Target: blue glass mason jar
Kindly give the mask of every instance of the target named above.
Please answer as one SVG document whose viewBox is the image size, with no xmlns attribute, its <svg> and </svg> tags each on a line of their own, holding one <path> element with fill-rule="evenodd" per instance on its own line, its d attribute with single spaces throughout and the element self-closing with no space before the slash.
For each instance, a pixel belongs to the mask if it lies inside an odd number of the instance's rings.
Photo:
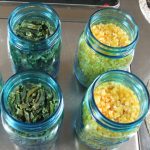
<svg viewBox="0 0 150 150">
<path fill-rule="evenodd" d="M 112 70 L 127 70 L 131 63 L 133 59 L 134 55 L 134 51 L 138 40 L 139 34 L 139 30 L 137 25 L 132 17 L 128 14 L 118 9 L 109 8 L 105 8 L 97 11 L 93 14 L 91 16 L 85 27 L 85 28 L 80 37 L 78 45 L 78 50 L 76 53 L 75 61 L 74 66 L 75 74 L 80 83 L 84 86 L 87 87 L 92 83 L 97 76 L 107 71 Z M 100 24 L 100 23 L 104 24 L 108 24 L 110 23 L 114 24 L 122 29 L 126 32 L 130 39 L 131 43 L 126 46 L 122 47 L 113 47 L 106 45 L 102 43 L 98 40 L 96 39 L 91 30 L 91 27 L 94 25 Z"/>
<path fill-rule="evenodd" d="M 32 71 L 27 71 L 25 72 L 19 73 L 14 75 L 8 79 L 3 88 L 1 98 L 1 112 L 2 124 L 10 139 L 13 143 L 16 148 L 20 150 L 48 150 L 55 145 L 55 142 L 58 136 L 61 124 L 63 119 L 64 107 L 63 98 L 61 92 L 61 90 L 57 82 L 51 77 L 48 74 L 40 72 Z M 56 98 L 58 102 L 57 106 L 55 110 L 48 118 L 34 123 L 24 122 L 13 116 L 13 115 L 10 110 L 8 102 L 8 99 L 12 90 L 18 85 L 29 82 L 30 83 L 39 83 L 46 86 L 52 88 L 55 93 L 55 98 Z"/>
<path fill-rule="evenodd" d="M 62 39 L 61 32 L 61 25 L 60 20 L 57 14 L 54 9 L 46 5 L 39 3 L 28 3 L 22 5 L 18 7 L 13 11 L 9 17 L 8 22 L 8 47 L 10 55 L 12 62 L 12 67 L 15 72 L 19 72 L 27 70 L 33 70 L 31 69 L 44 71 L 50 74 L 51 76 L 56 77 L 57 74 L 59 69 L 60 59 L 60 55 Z M 40 39 L 40 36 L 43 36 L 43 38 Z"/>
<path fill-rule="evenodd" d="M 150 103 L 149 100 L 149 94 L 147 89 L 143 83 L 139 78 L 132 74 L 125 71 L 113 70 L 105 73 L 97 77 L 92 84 L 91 84 L 86 93 L 81 104 L 79 113 L 77 118 L 75 122 L 75 132 L 79 141 L 80 141 L 84 144 L 94 149 L 111 149 L 116 148 L 122 143 L 129 140 L 139 129 L 139 128 L 143 121 L 148 111 Z M 111 82 L 109 81 L 117 82 L 123 85 L 124 85 L 132 90 L 138 98 L 140 107 L 140 112 L 138 117 L 135 121 L 128 123 L 119 123 L 111 120 L 107 117 L 101 113 L 96 104 L 94 98 L 94 91 L 96 87 L 106 82 Z"/>
</svg>

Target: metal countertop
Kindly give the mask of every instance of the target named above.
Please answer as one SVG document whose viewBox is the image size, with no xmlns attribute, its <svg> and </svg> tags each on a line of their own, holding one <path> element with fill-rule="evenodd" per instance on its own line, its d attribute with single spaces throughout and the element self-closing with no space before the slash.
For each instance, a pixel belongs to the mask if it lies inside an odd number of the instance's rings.
<svg viewBox="0 0 150 150">
<path fill-rule="evenodd" d="M 56 150 L 90 150 L 84 146 L 79 144 L 75 139 L 73 135 L 72 124 L 73 126 L 73 121 L 75 114 L 78 108 L 83 96 L 85 92 L 85 89 L 81 88 L 74 76 L 73 72 L 73 68 L 74 56 L 80 34 L 82 32 L 85 25 L 89 17 L 97 8 L 95 7 L 84 7 L 58 6 L 54 5 L 54 7 L 58 13 L 62 22 L 63 48 L 62 48 L 60 69 L 58 77 L 58 81 L 61 87 L 64 96 L 65 108 L 65 115 L 60 135 L 57 143 Z M 150 65 L 150 61 L 149 56 L 150 52 L 149 47 L 150 49 L 150 26 L 147 21 L 143 17 L 139 7 L 138 0 L 121 0 L 120 4 L 122 9 L 133 15 L 136 21 L 140 28 L 140 39 L 136 48 L 134 60 L 131 67 L 132 71 L 142 79 L 146 83 L 150 76 L 150 71 L 149 67 Z M 7 29 L 6 29 L 8 14 L 20 3 L 8 3 L 0 2 L 0 46 L 0 69 L 5 81 L 12 75 L 11 64 L 8 56 L 7 47 Z M 0 123 L 0 138 L 1 136 L 0 144 L 0 150 L 13 150 L 12 143 L 8 139 L 8 138 Z M 118 150 L 139 150 L 138 137 L 136 136 L 128 142 L 123 144 Z M 147 142 L 144 149 L 141 150 L 150 150 Z M 140 132 L 140 136 L 143 132 Z M 144 132 L 143 125 L 142 127 Z"/>
</svg>

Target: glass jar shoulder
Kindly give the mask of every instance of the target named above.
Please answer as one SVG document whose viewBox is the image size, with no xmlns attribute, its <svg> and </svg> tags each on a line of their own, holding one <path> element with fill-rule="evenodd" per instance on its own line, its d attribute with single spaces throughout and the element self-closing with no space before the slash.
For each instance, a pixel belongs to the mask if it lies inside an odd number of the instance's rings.
<svg viewBox="0 0 150 150">
<path fill-rule="evenodd" d="M 9 50 L 11 58 L 12 59 L 14 64 L 15 70 L 20 71 L 26 70 L 33 69 L 33 68 L 37 70 L 43 70 L 53 75 L 53 73 L 56 74 L 56 69 L 55 67 L 57 63 L 59 63 L 61 47 L 61 39 L 59 39 L 54 45 L 47 50 L 44 50 L 24 51 L 18 48 L 10 42 L 9 43 Z"/>
<path fill-rule="evenodd" d="M 113 70 L 117 69 L 126 70 L 129 66 L 133 60 L 134 52 L 133 50 L 129 55 L 119 58 L 106 56 L 95 50 L 90 46 L 89 46 L 88 42 L 84 33 L 82 33 L 82 34 L 79 41 L 78 48 L 77 59 L 79 70 L 81 70 L 82 73 L 86 79 L 86 82 L 89 82 L 88 86 L 99 74 L 101 74 L 109 70 Z"/>
</svg>

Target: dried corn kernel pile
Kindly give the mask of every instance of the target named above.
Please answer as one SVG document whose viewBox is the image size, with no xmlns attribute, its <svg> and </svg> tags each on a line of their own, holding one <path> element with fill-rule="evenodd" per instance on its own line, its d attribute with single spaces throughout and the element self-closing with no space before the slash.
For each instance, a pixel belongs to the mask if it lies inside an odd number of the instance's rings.
<svg viewBox="0 0 150 150">
<path fill-rule="evenodd" d="M 127 33 L 122 29 L 118 26 L 112 23 L 105 24 L 99 23 L 101 24 L 93 25 L 91 28 L 91 30 L 93 34 L 96 38 L 98 40 L 102 43 L 109 46 L 114 47 L 122 47 L 130 44 L 130 39 Z"/>
<path fill-rule="evenodd" d="M 105 116 L 111 120 L 116 122 L 123 123 L 129 123 L 134 121 L 137 120 L 138 117 L 140 112 L 140 105 L 137 97 L 132 90 L 125 86 L 119 83 L 113 82 L 107 82 L 98 86 L 94 91 L 94 98 L 97 106 L 104 116 Z"/>
</svg>

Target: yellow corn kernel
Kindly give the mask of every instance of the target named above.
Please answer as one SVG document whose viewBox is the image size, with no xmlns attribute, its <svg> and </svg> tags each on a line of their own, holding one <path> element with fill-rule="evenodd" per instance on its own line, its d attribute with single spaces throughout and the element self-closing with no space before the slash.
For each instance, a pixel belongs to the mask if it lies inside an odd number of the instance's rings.
<svg viewBox="0 0 150 150">
<path fill-rule="evenodd" d="M 140 106 L 139 101 L 137 97 L 133 91 L 129 88 L 125 86 L 122 84 L 115 82 L 107 82 L 105 83 L 104 83 L 95 88 L 94 92 L 94 96 L 95 102 L 97 106 L 104 116 L 105 115 L 108 119 L 121 123 L 129 123 L 134 121 L 138 119 L 140 112 Z"/>
<path fill-rule="evenodd" d="M 120 47 L 127 46 L 131 42 L 129 37 L 127 33 L 122 29 L 118 26 L 112 23 L 104 24 L 101 23 L 96 25 L 91 26 L 91 30 L 93 34 L 96 38 L 98 40 L 102 43 L 109 46 L 114 47 Z"/>
</svg>

